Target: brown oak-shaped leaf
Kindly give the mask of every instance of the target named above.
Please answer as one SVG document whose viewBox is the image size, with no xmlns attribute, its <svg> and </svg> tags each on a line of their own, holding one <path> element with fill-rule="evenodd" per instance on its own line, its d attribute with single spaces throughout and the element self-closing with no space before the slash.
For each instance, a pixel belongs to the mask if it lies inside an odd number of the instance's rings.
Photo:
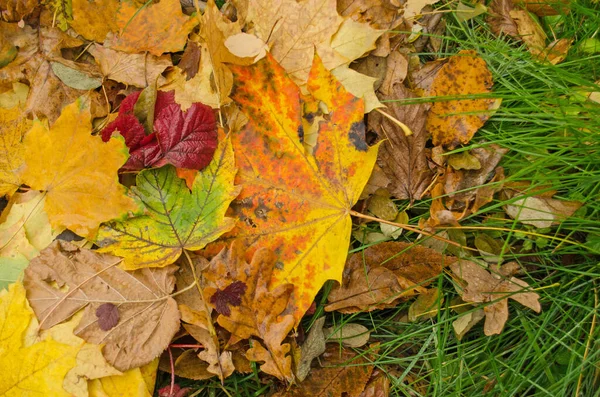
<svg viewBox="0 0 600 397">
<path fill-rule="evenodd" d="M 82 320 L 75 330 L 75 334 L 91 343 L 104 344 L 103 352 L 108 362 L 121 371 L 141 366 L 151 361 L 165 349 L 179 328 L 180 315 L 175 300 L 169 296 L 175 285 L 175 266 L 138 270 L 130 273 L 119 268 L 120 258 L 77 247 L 69 242 L 57 240 L 36 257 L 25 271 L 24 284 L 27 290 L 28 299 L 44 330 L 68 319 L 79 310 L 85 309 Z M 105 302 L 117 306 L 121 317 L 116 325 L 107 331 L 102 330 L 95 312 Z"/>
<path fill-rule="evenodd" d="M 232 351 L 222 351 L 219 347 L 218 340 L 213 336 L 207 328 L 207 324 L 202 324 L 202 326 L 184 323 L 183 325 L 186 331 L 195 339 L 202 344 L 203 348 L 197 355 L 199 359 L 209 364 L 206 370 L 210 373 L 219 376 L 220 380 L 222 381 L 233 373 L 235 369 L 232 359 Z"/>
<path fill-rule="evenodd" d="M 359 311 L 370 311 L 381 308 L 394 307 L 396 301 L 427 291 L 424 287 L 430 284 L 442 271 L 443 267 L 452 263 L 457 259 L 451 256 L 445 256 L 432 249 L 416 245 L 400 242 L 386 242 L 367 248 L 364 252 L 355 254 L 348 260 L 344 272 L 342 284 L 333 288 L 328 297 L 329 304 L 325 307 L 325 311 L 339 311 L 343 313 L 353 313 Z"/>
<path fill-rule="evenodd" d="M 102 331 L 108 331 L 116 326 L 120 318 L 119 312 L 117 306 L 111 303 L 104 303 L 97 308 L 95 313 L 98 318 L 98 325 Z"/>
<path fill-rule="evenodd" d="M 326 351 L 321 357 L 321 367 L 317 367 L 313 368 L 305 380 L 285 394 L 279 394 L 279 396 L 302 397 L 357 397 L 361 395 L 373 371 L 374 367 L 366 356 L 360 356 L 354 351 L 347 349 L 340 349 L 339 344 L 329 344 Z"/>
<path fill-rule="evenodd" d="M 463 300 L 467 302 L 482 303 L 491 303 L 484 306 L 485 317 L 484 331 L 486 335 L 500 334 L 508 318 L 508 298 L 513 299 L 538 313 L 542 311 L 538 293 L 526 291 L 530 290 L 528 283 L 514 277 L 509 277 L 514 263 L 507 263 L 500 268 L 498 274 L 493 274 L 474 262 L 466 260 L 460 260 L 450 265 L 450 267 L 454 274 L 466 282 L 461 294 Z"/>
<path fill-rule="evenodd" d="M 443 145 L 452 149 L 458 145 L 468 143 L 476 132 L 491 115 L 491 110 L 498 106 L 497 100 L 488 98 L 478 98 L 476 99 L 455 99 L 439 101 L 433 103 L 427 117 L 426 128 L 432 135 L 432 141 L 434 145 Z M 431 84 L 430 91 L 430 96 L 447 96 L 456 97 L 489 93 L 493 84 L 492 76 L 484 60 L 478 56 L 474 50 L 464 50 L 453 56 L 442 66 Z"/>
<path fill-rule="evenodd" d="M 202 273 L 206 283 L 204 290 L 207 301 L 211 301 L 216 291 L 225 289 L 236 282 L 244 283 L 247 288 L 243 294 L 239 305 L 229 307 L 230 312 L 228 316 L 220 314 L 216 322 L 232 334 L 232 339 L 247 339 L 254 336 L 262 339 L 266 349 L 256 341 L 246 356 L 253 361 L 266 361 L 261 367 L 262 370 L 281 379 L 292 380 L 291 357 L 287 355 L 290 349 L 290 344 L 281 344 L 294 325 L 294 318 L 290 311 L 290 296 L 294 287 L 290 284 L 282 284 L 270 290 L 271 274 L 275 266 L 276 256 L 268 249 L 260 249 L 255 252 L 250 262 L 245 260 L 245 250 L 242 242 L 236 241 L 211 260 L 210 264 Z"/>
<path fill-rule="evenodd" d="M 150 135 L 146 135 L 143 127 L 134 114 L 134 107 L 140 96 L 140 91 L 131 94 L 122 101 L 118 117 L 102 131 L 102 137 L 105 142 L 109 140 L 111 136 L 117 132 L 123 136 L 130 152 L 130 156 L 123 168 L 127 170 L 140 170 L 147 167 L 160 167 L 166 164 L 172 164 L 176 167 L 201 170 L 208 165 L 212 159 L 217 145 L 217 135 L 216 122 L 212 109 L 202 103 L 195 103 L 184 113 L 174 99 L 174 92 L 168 92 L 158 91 L 155 108 L 154 131 Z"/>
<path fill-rule="evenodd" d="M 378 154 L 378 164 L 392 182 L 388 188 L 391 194 L 400 199 L 408 199 L 412 202 L 421 198 L 431 181 L 433 174 L 429 168 L 425 152 L 425 146 L 428 139 L 428 135 L 425 129 L 426 113 L 429 105 L 423 103 L 419 104 L 403 105 L 399 102 L 387 102 L 388 107 L 392 110 L 393 116 L 409 127 L 413 134 L 407 137 L 403 130 L 396 124 L 375 111 L 369 115 L 369 128 L 375 131 L 381 140 L 385 140 Z M 379 98 L 383 100 L 401 100 L 417 97 L 412 92 L 402 84 L 393 84 L 394 91 L 392 95 L 380 95 Z"/>
</svg>

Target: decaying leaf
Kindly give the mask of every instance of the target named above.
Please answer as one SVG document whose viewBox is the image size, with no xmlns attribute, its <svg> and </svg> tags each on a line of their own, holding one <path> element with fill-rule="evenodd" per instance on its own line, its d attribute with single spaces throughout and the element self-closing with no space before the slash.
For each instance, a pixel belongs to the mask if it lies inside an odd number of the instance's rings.
<svg viewBox="0 0 600 397">
<path fill-rule="evenodd" d="M 85 308 L 83 318 L 74 333 L 91 343 L 104 343 L 104 356 L 116 368 L 123 371 L 146 364 L 151 361 L 165 349 L 179 327 L 179 313 L 176 302 L 169 295 L 175 286 L 174 266 L 157 269 L 143 269 L 130 273 L 119 268 L 120 258 L 80 248 L 70 243 L 57 240 L 31 262 L 25 273 L 24 283 L 28 292 L 28 299 L 40 322 L 40 327 L 45 330 L 67 319 L 80 310 Z M 107 331 L 101 329 L 96 312 L 99 306 L 106 303 L 113 303 L 119 311 L 120 319 L 114 327 Z"/>
<path fill-rule="evenodd" d="M 337 0 L 337 9 L 339 14 L 345 17 L 349 17 L 358 22 L 364 23 L 368 23 L 376 29 L 392 29 L 399 25 L 402 21 L 400 8 L 396 2 L 392 0 Z"/>
<path fill-rule="evenodd" d="M 19 172 L 24 162 L 24 148 L 22 144 L 22 139 L 32 123 L 26 117 L 23 111 L 18 106 L 11 109 L 0 108 L 0 197 L 6 195 L 10 195 L 17 190 L 21 183 Z"/>
<path fill-rule="evenodd" d="M 354 348 L 362 347 L 368 343 L 370 336 L 368 328 L 360 324 L 354 323 L 347 323 L 340 326 L 336 326 L 324 329 L 323 332 L 328 342 L 335 342 L 340 343 L 347 347 Z"/>
<path fill-rule="evenodd" d="M 442 271 L 443 267 L 453 263 L 456 259 L 452 257 L 443 255 L 432 249 L 400 242 L 389 242 L 378 244 L 350 257 L 344 271 L 343 281 L 340 285 L 333 288 L 328 297 L 329 304 L 325 307 L 326 311 L 340 311 L 344 313 L 353 313 L 359 311 L 366 311 L 395 306 L 395 302 L 400 299 L 415 295 L 426 291 L 425 287 L 433 281 Z"/>
<path fill-rule="evenodd" d="M 485 98 L 479 99 L 454 99 L 434 102 L 427 117 L 426 129 L 432 134 L 433 145 L 442 145 L 453 148 L 461 143 L 465 144 L 469 142 L 475 133 L 491 115 L 490 111 L 498 106 L 497 100 Z M 432 82 L 430 89 L 430 96 L 460 96 L 489 93 L 493 84 L 492 76 L 484 60 L 478 57 L 474 50 L 464 50 L 451 57 L 447 63 L 442 66 Z"/>
<path fill-rule="evenodd" d="M 33 189 L 45 192 L 45 209 L 50 221 L 54 228 L 66 227 L 81 236 L 93 237 L 100 223 L 122 216 L 129 211 L 136 211 L 137 207 L 131 198 L 124 195 L 125 188 L 118 183 L 117 170 L 122 166 L 126 159 L 123 142 L 117 139 L 104 144 L 100 138 L 91 136 L 91 118 L 89 107 L 81 98 L 64 108 L 60 117 L 49 130 L 42 122 L 36 122 L 24 139 L 24 158 L 26 166 L 21 179 Z"/>
<path fill-rule="evenodd" d="M 175 92 L 169 92 L 157 91 L 155 102 L 144 93 L 149 91 L 133 92 L 122 101 L 118 117 L 102 131 L 102 139 L 106 142 L 117 133 L 124 137 L 131 156 L 122 168 L 126 170 L 139 170 L 149 167 L 160 167 L 166 164 L 171 164 L 177 167 L 193 169 L 203 169 L 212 161 L 217 144 L 217 134 L 216 121 L 211 108 L 201 103 L 194 103 L 184 112 L 174 99 Z M 141 115 L 153 120 L 153 129 L 141 122 Z M 138 104 L 143 108 L 139 116 Z M 150 118 L 150 110 L 155 114 Z"/>
<path fill-rule="evenodd" d="M 340 349 L 338 344 L 330 344 L 322 357 L 321 361 L 322 367 L 318 368 L 313 368 L 306 379 L 297 386 L 286 392 L 285 396 L 296 397 L 308 397 L 319 396 L 340 397 L 344 396 L 351 397 L 358 397 L 364 389 L 374 368 L 369 362 L 367 358 L 359 356 L 351 350 L 347 349 Z"/>
<path fill-rule="evenodd" d="M 421 104 L 403 105 L 399 102 L 387 102 L 388 107 L 392 109 L 392 115 L 411 129 L 413 135 L 407 136 L 399 126 L 387 118 L 376 112 L 372 113 L 369 117 L 369 129 L 375 130 L 380 140 L 385 140 L 379 152 L 378 163 L 392 182 L 389 187 L 391 194 L 400 199 L 408 199 L 412 202 L 421 198 L 431 181 L 433 173 L 429 168 L 425 152 L 425 147 L 428 137 L 425 125 L 428 104 Z M 401 84 L 394 84 L 392 95 L 380 95 L 381 100 L 399 100 L 413 98 L 417 96 Z"/>
<path fill-rule="evenodd" d="M 25 17 L 33 11 L 35 7 L 39 6 L 39 2 L 35 0 L 0 0 L 0 19 L 11 22 L 17 22 Z"/>
<path fill-rule="evenodd" d="M 409 321 L 413 322 L 419 320 L 424 320 L 436 317 L 440 307 L 444 300 L 443 296 L 439 288 L 433 287 L 424 293 L 420 294 L 414 302 L 409 306 L 408 317 Z"/>
<path fill-rule="evenodd" d="M 114 50 L 107 47 L 94 44 L 87 51 L 92 54 L 99 66 L 101 71 L 105 78 L 142 88 L 154 83 L 160 75 L 167 67 L 172 66 L 171 60 L 169 55 L 163 55 L 159 57 L 147 54 L 130 54 Z M 88 0 L 81 0 L 86 2 Z"/>
<path fill-rule="evenodd" d="M 232 208 L 239 222 L 230 235 L 243 240 L 255 249 L 265 247 L 277 254 L 276 267 L 273 276 L 273 288 L 290 283 L 295 286 L 293 298 L 293 313 L 297 322 L 312 302 L 315 295 L 327 279 L 340 279 L 351 233 L 351 221 L 349 213 L 367 181 L 376 159 L 377 147 L 368 147 L 365 142 L 362 101 L 347 93 L 316 57 L 307 87 L 314 99 L 325 104 L 329 112 L 327 121 L 320 122 L 318 139 L 313 155 L 307 154 L 298 135 L 302 128 L 302 106 L 298 87 L 291 81 L 270 55 L 250 67 L 233 67 L 236 80 L 234 99 L 250 120 L 243 129 L 232 137 L 237 163 L 240 169 L 236 181 L 244 186 Z"/>
<path fill-rule="evenodd" d="M 505 189 L 502 194 L 508 199 L 515 199 L 511 203 L 504 206 L 506 213 L 512 218 L 526 224 L 534 226 L 538 228 L 546 228 L 569 217 L 584 204 L 580 202 L 562 200 L 541 196 L 529 196 L 509 189 Z"/>
<path fill-rule="evenodd" d="M 513 0 L 492 0 L 488 8 L 488 13 L 487 22 L 493 33 L 497 36 L 504 34 L 508 35 L 512 37 L 518 38 L 518 30 L 517 25 L 513 18 L 510 16 L 510 12 L 514 9 L 514 4 Z"/>
<path fill-rule="evenodd" d="M 290 296 L 293 288 L 292 284 L 287 284 L 271 287 L 271 274 L 274 269 L 276 256 L 264 248 L 255 252 L 251 262 L 245 261 L 245 251 L 242 243 L 238 240 L 229 248 L 225 249 L 211 261 L 208 267 L 202 273 L 206 283 L 204 290 L 205 300 L 212 303 L 214 294 L 236 283 L 242 283 L 246 286 L 239 305 L 229 305 L 230 315 L 220 314 L 217 318 L 217 322 L 237 339 L 247 339 L 253 336 L 261 338 L 267 350 L 257 341 L 254 342 L 254 347 L 246 354 L 251 361 L 266 361 L 260 369 L 281 379 L 292 380 L 291 357 L 287 355 L 290 349 L 290 344 L 281 344 L 294 325 L 294 318 L 290 309 Z"/>
<path fill-rule="evenodd" d="M 158 3 L 152 3 L 148 5 L 138 5 L 133 2 L 121 2 L 116 19 L 116 24 L 119 30 L 119 34 L 106 40 L 113 49 L 134 53 L 148 51 L 151 55 L 159 56 L 166 52 L 175 52 L 183 50 L 188 35 L 197 23 L 196 18 L 191 18 L 183 14 L 178 0 L 163 0 Z"/>
<path fill-rule="evenodd" d="M 298 381 L 301 382 L 307 377 L 310 371 L 312 361 L 326 351 L 325 336 L 323 330 L 323 328 L 325 321 L 325 315 L 316 320 L 312 325 L 307 337 L 301 347 L 300 354 L 300 359 L 297 365 L 295 374 Z"/>
<path fill-rule="evenodd" d="M 124 268 L 133 269 L 154 266 L 166 266 L 175 262 L 184 250 L 198 250 L 232 228 L 234 224 L 233 219 L 224 216 L 229 204 L 238 193 L 240 189 L 232 183 L 236 172 L 230 138 L 226 138 L 220 142 L 212 162 L 196 176 L 192 192 L 188 189 L 184 181 L 177 177 L 175 169 L 171 166 L 139 172 L 134 193 L 148 210 L 146 215 L 134 217 L 122 222 L 112 222 L 102 227 L 98 236 L 97 243 L 101 248 L 100 252 L 107 252 L 124 257 Z"/>
<path fill-rule="evenodd" d="M 506 270 L 513 267 L 509 262 L 501 267 L 497 275 L 492 274 L 474 262 L 466 260 L 460 260 L 450 265 L 452 272 L 467 283 L 462 289 L 461 295 L 464 302 L 487 303 L 483 308 L 486 318 L 483 332 L 487 335 L 500 334 L 508 317 L 508 298 L 513 299 L 539 313 L 541 309 L 538 293 L 532 292 L 524 292 L 530 289 L 527 283 L 515 277 L 507 278 Z"/>
</svg>

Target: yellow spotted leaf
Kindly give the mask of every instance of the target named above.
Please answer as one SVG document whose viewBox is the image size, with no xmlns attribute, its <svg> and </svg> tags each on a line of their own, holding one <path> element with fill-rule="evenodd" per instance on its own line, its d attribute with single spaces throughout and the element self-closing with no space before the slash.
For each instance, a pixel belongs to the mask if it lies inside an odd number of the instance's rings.
<svg viewBox="0 0 600 397">
<path fill-rule="evenodd" d="M 21 183 L 18 173 L 23 164 L 24 149 L 22 143 L 22 139 L 32 123 L 25 117 L 24 113 L 18 106 L 11 109 L 0 108 L 0 197 L 6 195 L 10 195 L 16 191 Z"/>
<path fill-rule="evenodd" d="M 495 109 L 499 104 L 496 99 L 486 98 L 479 98 L 475 99 L 461 99 L 441 100 L 433 103 L 427 118 L 426 128 L 432 135 L 433 145 L 442 145 L 453 148 L 460 144 L 466 144 L 491 115 L 491 110 Z M 430 96 L 449 96 L 458 97 L 489 93 L 493 84 L 492 76 L 484 60 L 477 56 L 474 50 L 464 50 L 451 57 L 445 65 L 440 68 L 431 85 Z"/>
<path fill-rule="evenodd" d="M 152 3 L 139 6 L 133 2 L 123 1 L 117 15 L 116 22 L 119 29 L 119 34 L 107 40 L 111 48 L 125 52 L 138 53 L 148 51 L 151 55 L 159 56 L 167 52 L 175 52 L 183 50 L 188 35 L 197 23 L 196 19 L 182 14 L 180 2 L 176 0 L 163 0 L 158 3 Z"/>
<path fill-rule="evenodd" d="M 327 119 L 321 122 L 316 145 L 311 155 L 306 152 L 302 140 L 302 103 L 298 87 L 271 55 L 249 67 L 232 67 L 235 76 L 234 99 L 249 118 L 249 123 L 232 137 L 239 173 L 236 181 L 244 187 L 231 208 L 239 221 L 230 236 L 242 239 L 253 248 L 268 248 L 276 254 L 275 267 L 270 288 L 290 283 L 295 286 L 289 309 L 296 321 L 300 319 L 325 281 L 330 279 L 341 280 L 351 232 L 350 213 L 369 177 L 377 156 L 377 147 L 368 147 L 365 142 L 364 107 L 363 101 L 349 94 L 323 65 L 319 57 L 315 56 L 307 87 L 314 100 L 321 101 L 329 111 Z"/>
<path fill-rule="evenodd" d="M 127 160 L 126 148 L 122 140 L 114 139 L 104 143 L 99 136 L 91 136 L 91 118 L 89 108 L 81 98 L 63 109 L 62 114 L 49 130 L 40 122 L 36 122 L 24 140 L 26 166 L 22 176 L 23 181 L 33 189 L 46 192 L 45 209 L 53 228 L 65 227 L 84 237 L 94 236 L 100 223 L 117 217 L 138 209 L 133 200 L 125 195 L 125 188 L 118 183 L 117 171 Z"/>
<path fill-rule="evenodd" d="M 119 28 L 115 18 L 120 4 L 120 0 L 71 0 L 72 4 L 72 13 L 73 19 L 68 23 L 75 31 L 88 40 L 102 43 L 109 32 L 117 32 Z"/>
</svg>

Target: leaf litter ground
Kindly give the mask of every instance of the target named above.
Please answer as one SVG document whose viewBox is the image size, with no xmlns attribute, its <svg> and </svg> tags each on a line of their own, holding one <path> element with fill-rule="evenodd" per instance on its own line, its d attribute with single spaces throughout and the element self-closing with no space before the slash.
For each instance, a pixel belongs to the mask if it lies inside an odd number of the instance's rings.
<svg viewBox="0 0 600 397">
<path fill-rule="evenodd" d="M 23 2 L 2 12 L 0 68 L 0 151 L 0 191 L 9 201 L 0 218 L 0 270 L 4 284 L 1 321 L 16 330 L 2 347 L 0 365 L 9 365 L 9 353 L 23 356 L 21 376 L 5 376 L 0 386 L 8 395 L 21 387 L 55 395 L 148 395 L 153 392 L 157 366 L 172 375 L 158 395 L 181 395 L 204 388 L 220 388 L 224 393 L 286 395 L 388 395 L 392 389 L 407 388 L 421 395 L 452 393 L 460 388 L 461 371 L 442 375 L 451 381 L 439 386 L 437 376 L 418 373 L 436 361 L 428 356 L 428 329 L 450 346 L 461 346 L 461 338 L 509 338 L 517 332 L 532 334 L 527 322 L 547 321 L 561 305 L 543 305 L 546 289 L 558 288 L 548 263 L 559 259 L 559 275 L 576 248 L 589 251 L 578 259 L 588 264 L 599 240 L 589 227 L 576 232 L 571 219 L 582 222 L 595 190 L 585 179 L 597 174 L 597 167 L 578 159 L 565 162 L 588 174 L 569 181 L 570 191 L 540 173 L 561 177 L 560 167 L 535 162 L 536 156 L 566 156 L 593 148 L 598 129 L 593 126 L 596 96 L 584 80 L 569 76 L 569 88 L 540 99 L 554 109 L 551 97 L 567 103 L 575 117 L 550 114 L 569 128 L 559 132 L 535 123 L 526 135 L 542 131 L 559 140 L 558 149 L 530 148 L 515 135 L 502 140 L 515 118 L 531 122 L 534 112 L 518 113 L 534 95 L 508 82 L 492 48 L 498 46 L 532 69 L 555 75 L 574 44 L 567 22 L 572 14 L 593 25 L 583 6 L 517 4 L 494 0 L 486 7 L 411 0 L 401 7 L 392 2 L 327 0 L 228 3 L 220 9 L 211 1 L 197 9 L 175 1 L 141 4 L 105 0 L 92 11 L 87 1 L 73 0 L 72 4 Z M 572 343 L 580 360 L 562 358 L 535 383 L 541 390 L 584 391 L 597 381 L 582 377 L 596 355 L 590 354 L 596 319 L 591 313 L 580 326 L 590 331 Z M 477 395 L 497 388 L 522 393 L 528 388 L 511 380 L 519 359 L 513 359 L 501 374 L 485 372 L 475 360 L 468 376 L 481 374 L 468 388 Z M 466 21 L 490 32 L 478 48 L 462 27 Z M 510 316 L 509 297 L 541 315 Z M 69 242 L 54 238 L 66 228 L 84 238 Z M 443 52 L 440 37 L 451 33 L 464 48 L 451 43 Z M 502 33 L 523 44 L 528 53 L 503 40 Z M 407 346 L 399 329 L 412 329 L 413 339 Z M 254 385 L 237 381 L 253 372 Z M 587 44 L 594 38 L 585 33 L 577 39 Z M 565 36 L 550 43 L 547 32 Z M 457 17 L 440 18 L 450 8 Z M 209 381 L 190 385 L 184 378 Z"/>
</svg>

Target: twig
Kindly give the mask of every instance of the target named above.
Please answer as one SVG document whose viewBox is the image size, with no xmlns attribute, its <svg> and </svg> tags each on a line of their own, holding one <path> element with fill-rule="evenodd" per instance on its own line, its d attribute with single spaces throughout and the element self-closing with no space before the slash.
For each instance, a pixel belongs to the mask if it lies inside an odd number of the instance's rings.
<svg viewBox="0 0 600 397">
<path fill-rule="evenodd" d="M 169 345 L 168 350 L 169 358 L 170 362 L 171 376 L 171 380 L 169 393 L 169 397 L 172 397 L 174 393 L 175 379 L 175 372 L 173 356 L 172 353 L 171 348 Z"/>
</svg>

